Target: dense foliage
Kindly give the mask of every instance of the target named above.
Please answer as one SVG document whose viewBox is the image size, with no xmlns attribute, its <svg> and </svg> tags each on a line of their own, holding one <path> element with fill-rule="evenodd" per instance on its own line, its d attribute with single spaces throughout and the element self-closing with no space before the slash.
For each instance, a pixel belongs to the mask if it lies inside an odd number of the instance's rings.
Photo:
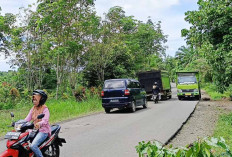
<svg viewBox="0 0 232 157">
<path fill-rule="evenodd" d="M 117 6 L 110 8 L 108 12 L 102 17 L 97 16 L 95 10 L 93 0 L 84 1 L 76 0 L 57 0 L 50 2 L 46 0 L 39 0 L 34 11 L 30 7 L 21 9 L 20 14 L 16 16 L 12 14 L 0 15 L 0 53 L 12 56 L 11 65 L 19 67 L 17 71 L 5 75 L 1 80 L 0 101 L 2 108 L 6 108 L 4 104 L 8 102 L 14 102 L 27 97 L 32 90 L 37 88 L 46 89 L 51 96 L 57 98 L 74 96 L 78 101 L 85 91 L 84 87 L 90 88 L 95 86 L 97 92 L 105 79 L 116 78 L 136 78 L 136 73 L 140 71 L 155 69 L 167 70 L 170 74 L 171 79 L 174 83 L 175 77 L 175 72 L 181 70 L 200 71 L 202 82 L 213 82 L 217 90 L 222 93 L 226 91 L 230 92 L 232 81 L 231 20 L 232 22 L 231 0 L 215 1 L 214 0 L 198 1 L 199 9 L 195 11 L 187 11 L 185 20 L 189 22 L 192 26 L 188 29 L 182 29 L 182 35 L 186 38 L 188 46 L 181 46 L 174 57 L 165 55 L 165 46 L 164 44 L 167 40 L 167 36 L 163 34 L 161 27 L 161 22 L 155 22 L 150 19 L 145 23 L 132 16 L 126 16 L 125 12 L 121 7 Z M 16 25 L 16 18 L 18 21 Z"/>
<path fill-rule="evenodd" d="M 13 28 L 13 24 L 15 23 L 15 19 L 16 20 L 14 15 L 10 13 L 5 14 L 4 16 L 2 15 L 1 14 L 1 6 L 0 8 L 0 55 L 5 54 L 3 55 L 7 56 L 9 55 L 9 51 L 8 47 L 10 46 L 9 43 L 9 42 L 8 38 L 11 33 L 11 29 Z"/>
<path fill-rule="evenodd" d="M 219 1 L 211 0 L 198 0 L 199 9 L 196 11 L 190 11 L 186 12 L 186 16 L 185 20 L 192 25 L 189 29 L 182 29 L 182 35 L 186 38 L 187 42 L 190 46 L 195 52 L 190 53 L 186 53 L 186 55 L 192 54 L 196 57 L 195 61 L 202 59 L 201 63 L 208 63 L 204 66 L 208 66 L 207 71 L 208 75 L 212 75 L 212 80 L 216 85 L 219 92 L 223 93 L 230 84 L 232 84 L 232 22 L 232 0 L 223 0 Z M 186 57 L 190 59 L 195 59 L 191 57 L 192 58 Z"/>
<path fill-rule="evenodd" d="M 31 6 L 28 8 L 23 8 L 17 18 L 20 25 L 15 25 L 11 28 L 12 23 L 8 24 L 10 31 L 4 28 L 4 32 L 9 33 L 8 45 L 3 45 L 5 49 L 10 49 L 11 55 L 15 56 L 11 61 L 12 65 L 17 66 L 18 70 L 12 88 L 17 86 L 20 92 L 25 91 L 30 92 L 36 88 L 52 90 L 56 90 L 56 99 L 66 93 L 76 96 L 80 86 L 93 87 L 101 86 L 105 79 L 129 77 L 135 78 L 138 71 L 143 70 L 149 70 L 153 68 L 159 68 L 165 53 L 165 46 L 163 45 L 166 41 L 167 36 L 163 34 L 160 22 L 154 22 L 149 19 L 146 23 L 136 20 L 134 17 L 125 15 L 125 11 L 120 7 L 116 6 L 112 8 L 106 13 L 104 18 L 97 16 L 94 7 L 94 1 L 66 0 L 52 1 L 52 3 L 46 0 L 39 0 L 35 11 L 32 11 Z"/>
<path fill-rule="evenodd" d="M 138 146 L 136 146 L 137 153 L 139 154 L 139 157 L 188 157 L 217 157 L 221 156 L 230 157 L 232 156 L 231 152 L 226 144 L 224 139 L 222 138 L 219 139 L 215 138 L 208 138 L 210 139 L 204 138 L 206 139 L 200 139 L 191 144 L 186 146 L 187 147 L 179 148 L 175 148 L 164 146 L 160 143 L 156 141 L 152 142 L 140 142 Z M 215 148 L 220 148 L 221 152 L 219 153 L 215 151 Z"/>
</svg>

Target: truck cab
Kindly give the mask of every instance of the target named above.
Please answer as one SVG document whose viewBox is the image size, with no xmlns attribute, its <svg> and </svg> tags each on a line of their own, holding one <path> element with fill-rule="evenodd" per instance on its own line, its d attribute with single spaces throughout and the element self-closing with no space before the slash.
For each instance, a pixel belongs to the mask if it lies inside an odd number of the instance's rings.
<svg viewBox="0 0 232 157">
<path fill-rule="evenodd" d="M 198 100 L 200 100 L 201 96 L 200 86 L 199 73 L 200 72 L 176 72 L 176 79 L 177 95 L 179 100 L 183 99 L 184 98 L 190 98 L 192 97 Z"/>
</svg>

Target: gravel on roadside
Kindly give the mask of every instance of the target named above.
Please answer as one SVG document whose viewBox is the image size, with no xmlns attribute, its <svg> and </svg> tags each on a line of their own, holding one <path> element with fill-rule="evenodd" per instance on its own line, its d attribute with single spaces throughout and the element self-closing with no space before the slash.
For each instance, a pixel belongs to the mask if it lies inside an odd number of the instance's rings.
<svg viewBox="0 0 232 157">
<path fill-rule="evenodd" d="M 209 97 L 203 90 L 202 95 L 202 99 L 198 104 L 194 112 L 191 116 L 187 122 L 182 128 L 178 134 L 167 144 L 169 145 L 173 145 L 173 147 L 185 146 L 191 143 L 192 143 L 200 138 L 211 136 L 213 135 L 214 129 L 220 114 L 232 111 L 232 101 L 227 100 L 217 101 L 202 101 L 204 100 L 208 100 Z"/>
</svg>

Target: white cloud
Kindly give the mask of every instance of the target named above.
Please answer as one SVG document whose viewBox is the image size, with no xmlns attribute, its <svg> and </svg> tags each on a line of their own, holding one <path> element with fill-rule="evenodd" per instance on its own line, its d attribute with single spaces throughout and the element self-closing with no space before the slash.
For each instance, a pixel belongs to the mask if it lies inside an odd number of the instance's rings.
<svg viewBox="0 0 232 157">
<path fill-rule="evenodd" d="M 9 13 L 18 14 L 19 12 L 19 8 L 24 7 L 26 7 L 24 8 L 28 7 L 29 4 L 35 3 L 38 1 L 36 0 L 1 0 L 0 2 L 0 6 L 2 10 L 1 12 L 4 16 L 5 13 Z"/>
<path fill-rule="evenodd" d="M 125 10 L 127 15 L 133 15 L 137 18 L 135 19 L 143 20 L 143 21 L 147 19 L 148 16 L 155 17 L 160 17 L 158 16 L 162 13 L 161 12 L 171 7 L 179 4 L 180 2 L 180 0 L 141 0 L 137 1 L 133 0 L 110 0 L 112 1 L 106 0 L 97 0 L 95 3 L 95 7 L 96 5 L 98 15 L 102 16 L 104 12 L 105 13 L 108 12 L 108 9 L 114 6 L 120 6 Z"/>
<path fill-rule="evenodd" d="M 161 9 L 168 8 L 171 6 L 179 4 L 179 0 L 142 0 L 138 1 L 132 0 L 115 0 L 113 1 L 107 1 L 107 3 L 112 3 L 112 5 L 118 5 L 123 7 L 128 6 L 133 6 L 134 9 L 138 9 L 143 8 L 151 10 Z M 96 3 L 98 3 L 97 0 Z"/>
</svg>

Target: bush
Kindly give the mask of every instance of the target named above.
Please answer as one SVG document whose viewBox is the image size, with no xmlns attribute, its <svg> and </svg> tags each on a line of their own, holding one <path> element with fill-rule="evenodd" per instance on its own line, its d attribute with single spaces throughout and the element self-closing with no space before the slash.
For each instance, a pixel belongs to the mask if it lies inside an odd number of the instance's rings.
<svg viewBox="0 0 232 157">
<path fill-rule="evenodd" d="M 19 98 L 20 96 L 19 92 L 16 88 L 12 88 L 10 91 L 10 95 L 12 98 L 13 99 Z"/>
<path fill-rule="evenodd" d="M 231 83 L 229 87 L 228 87 L 227 91 L 230 97 L 231 102 L 232 100 L 232 85 Z"/>
<path fill-rule="evenodd" d="M 226 139 L 227 144 L 232 148 L 232 133 L 231 135 L 232 129 L 231 125 L 232 123 L 232 112 L 231 112 L 227 114 L 224 114 L 220 115 L 217 123 L 214 130 L 214 137 L 224 137 L 222 138 Z"/>
<path fill-rule="evenodd" d="M 231 157 L 232 155 L 230 150 L 226 144 L 225 145 L 225 140 L 222 138 L 219 139 L 215 138 L 209 138 L 211 139 L 203 138 L 205 139 L 200 139 L 191 144 L 181 148 L 172 148 L 172 146 L 168 147 L 162 146 L 162 144 L 156 141 L 152 142 L 148 141 L 150 142 L 145 143 L 144 141 L 140 142 L 138 146 L 136 146 L 137 153 L 139 153 L 139 157 L 207 157 L 226 156 Z M 214 149 L 219 147 L 222 151 L 219 152 Z"/>
<path fill-rule="evenodd" d="M 224 94 L 217 92 L 217 88 L 215 84 L 209 83 L 207 83 L 203 85 L 203 88 L 209 95 L 213 100 L 220 100 L 224 98 L 228 98 L 229 97 L 228 90 L 223 93 Z"/>
<path fill-rule="evenodd" d="M 68 97 L 67 93 L 63 93 L 62 95 L 62 99 L 69 99 L 69 95 Z"/>
<path fill-rule="evenodd" d="M 87 98 L 86 94 L 86 90 L 83 86 L 79 86 L 75 92 L 75 95 L 76 101 L 82 101 L 86 99 Z"/>
</svg>

